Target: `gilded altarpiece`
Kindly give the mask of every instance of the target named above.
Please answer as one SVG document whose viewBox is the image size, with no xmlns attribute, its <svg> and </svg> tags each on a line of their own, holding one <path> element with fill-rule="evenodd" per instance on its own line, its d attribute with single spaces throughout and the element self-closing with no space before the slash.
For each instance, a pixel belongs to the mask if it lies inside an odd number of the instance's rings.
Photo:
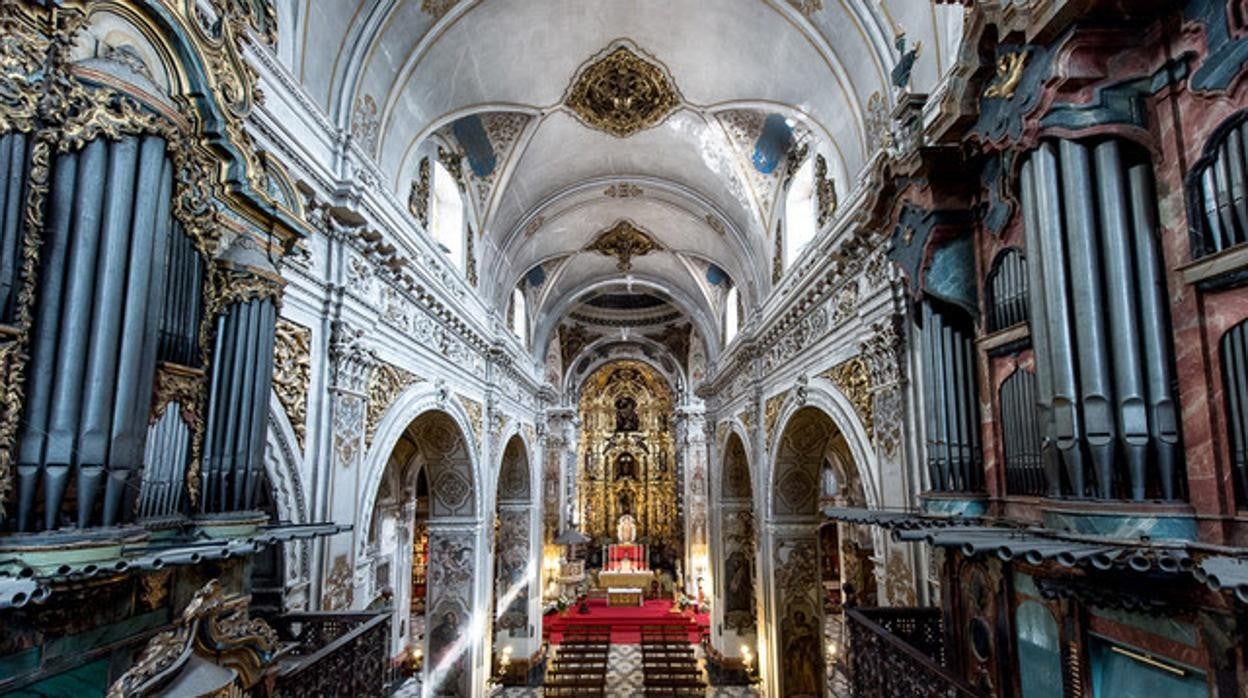
<svg viewBox="0 0 1248 698">
<path fill-rule="evenodd" d="M 672 428 L 673 398 L 670 386 L 652 369 L 643 363 L 626 361 L 610 363 L 597 370 L 584 384 L 580 405 L 582 437 L 579 444 L 577 474 L 577 508 L 584 532 L 598 544 L 616 541 L 618 524 L 622 516 L 630 515 L 635 519 L 637 540 L 654 548 L 661 546 L 680 547 L 681 531 L 677 502 L 678 477 Z"/>
</svg>

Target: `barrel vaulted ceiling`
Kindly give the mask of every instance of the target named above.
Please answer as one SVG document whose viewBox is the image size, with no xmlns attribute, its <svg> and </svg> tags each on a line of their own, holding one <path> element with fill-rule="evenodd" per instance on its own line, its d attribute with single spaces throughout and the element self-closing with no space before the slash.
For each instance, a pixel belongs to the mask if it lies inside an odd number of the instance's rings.
<svg viewBox="0 0 1248 698">
<path fill-rule="evenodd" d="M 776 225 L 789 153 L 822 154 L 839 195 L 847 194 L 878 145 L 875 125 L 892 106 L 891 72 L 898 58 L 894 36 L 903 31 L 910 46 L 923 43 L 910 85 L 915 92 L 929 92 L 952 62 L 962 20 L 961 8 L 913 0 L 292 0 L 292 10 L 278 15 L 283 26 L 277 54 L 308 93 L 375 161 L 396 195 L 405 200 L 424 157 L 443 144 L 463 152 L 483 295 L 500 308 L 520 281 L 528 278 L 536 352 L 586 292 L 657 291 L 688 315 L 714 354 L 725 276 L 738 287 L 746 308 L 759 304 L 771 287 L 771 232 Z M 577 86 L 609 72 L 620 48 L 659 84 L 657 113 L 621 130 L 578 109 Z M 602 236 L 622 224 L 642 232 L 651 248 L 627 261 L 593 249 Z"/>
</svg>

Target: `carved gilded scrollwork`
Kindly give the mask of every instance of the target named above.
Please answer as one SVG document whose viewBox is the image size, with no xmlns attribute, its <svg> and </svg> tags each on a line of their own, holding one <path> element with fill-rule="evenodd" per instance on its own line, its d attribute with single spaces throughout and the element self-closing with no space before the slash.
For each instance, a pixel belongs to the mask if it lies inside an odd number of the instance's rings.
<svg viewBox="0 0 1248 698">
<path fill-rule="evenodd" d="M 410 372 L 383 361 L 377 361 L 371 370 L 368 381 L 368 404 L 365 431 L 365 444 L 370 444 L 377 428 L 389 407 L 408 386 L 425 380 Z"/>
<path fill-rule="evenodd" d="M 419 163 L 417 176 L 412 182 L 408 203 L 409 210 L 417 219 L 423 227 L 428 228 L 429 222 L 429 212 L 431 177 L 431 166 L 429 158 L 425 156 Z"/>
<path fill-rule="evenodd" d="M 463 165 L 463 155 L 454 150 L 439 146 L 437 150 L 438 161 L 443 165 L 456 183 L 461 192 L 466 191 L 466 183 Z"/>
<path fill-rule="evenodd" d="M 565 104 L 577 114 L 587 125 L 619 137 L 626 137 L 658 124 L 680 104 L 680 97 L 669 77 L 659 65 L 646 59 L 626 45 L 620 45 L 595 58 L 578 72 L 565 99 Z"/>
<path fill-rule="evenodd" d="M 484 433 L 483 414 L 483 407 L 481 403 L 471 398 L 461 395 L 457 395 L 468 416 L 475 440 L 479 442 Z"/>
<path fill-rule="evenodd" d="M 617 257 L 617 269 L 626 272 L 632 269 L 632 258 L 643 256 L 663 248 L 651 235 L 626 220 L 621 220 L 609 229 L 599 234 L 587 249 L 608 256 Z"/>
<path fill-rule="evenodd" d="M 996 75 L 994 79 L 985 90 L 983 94 L 984 98 L 999 98 L 1008 100 L 1013 98 L 1022 77 L 1026 64 L 1027 52 L 1024 50 L 1002 55 L 997 62 Z"/>
<path fill-rule="evenodd" d="M 785 401 L 788 396 L 788 391 L 773 396 L 767 400 L 764 406 L 764 426 L 766 437 L 766 443 L 770 446 L 773 441 L 778 420 Z"/>
<path fill-rule="evenodd" d="M 292 426 L 300 447 L 305 444 L 308 396 L 311 380 L 311 329 L 281 318 L 276 324 L 273 384 L 275 392 Z"/>
<path fill-rule="evenodd" d="M 861 421 L 868 436 L 874 440 L 871 376 L 866 362 L 861 356 L 856 356 L 824 372 L 820 375 L 835 384 L 853 406 Z"/>
<path fill-rule="evenodd" d="M 215 578 L 196 593 L 183 611 L 172 629 L 159 633 L 149 641 L 138 661 L 109 687 L 107 698 L 158 693 L 162 683 L 182 669 L 193 656 L 237 672 L 237 680 L 243 689 L 255 686 L 279 646 L 277 634 L 264 620 L 249 618 L 247 611 L 249 596 L 241 595 L 227 596 Z"/>
<path fill-rule="evenodd" d="M 828 167 L 826 158 L 820 153 L 815 160 L 815 177 L 818 213 L 817 224 L 821 229 L 830 220 L 837 210 L 838 202 L 834 180 L 828 176 Z"/>
</svg>

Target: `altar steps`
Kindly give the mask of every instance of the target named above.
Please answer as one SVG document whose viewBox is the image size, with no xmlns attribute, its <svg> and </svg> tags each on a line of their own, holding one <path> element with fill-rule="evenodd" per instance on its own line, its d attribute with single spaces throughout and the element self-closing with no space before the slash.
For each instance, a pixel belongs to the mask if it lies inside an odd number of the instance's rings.
<svg viewBox="0 0 1248 698">
<path fill-rule="evenodd" d="M 671 600 L 649 600 L 640 607 L 610 607 L 603 600 L 591 599 L 589 603 L 590 612 L 582 615 L 574 605 L 565 616 L 554 614 L 544 617 L 544 636 L 551 644 L 560 644 L 569 631 L 590 626 L 606 626 L 610 628 L 610 639 L 613 644 L 640 644 L 642 637 L 642 628 L 660 626 L 672 632 L 683 632 L 690 644 L 697 644 L 709 630 L 709 617 L 705 614 L 688 615 L 684 613 L 673 613 Z"/>
</svg>

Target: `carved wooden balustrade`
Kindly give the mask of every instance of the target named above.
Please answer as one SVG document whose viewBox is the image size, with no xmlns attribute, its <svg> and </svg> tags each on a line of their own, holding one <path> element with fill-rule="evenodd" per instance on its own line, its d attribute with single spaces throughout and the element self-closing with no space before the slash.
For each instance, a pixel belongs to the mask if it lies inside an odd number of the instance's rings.
<svg viewBox="0 0 1248 698">
<path fill-rule="evenodd" d="M 386 694 L 394 678 L 388 653 L 390 637 L 390 612 L 326 612 L 285 614 L 269 621 L 278 634 L 284 652 L 271 696 L 377 696 Z"/>
<path fill-rule="evenodd" d="M 846 609 L 845 614 L 848 633 L 848 669 L 850 685 L 855 696 L 901 696 L 963 698 L 978 696 L 977 692 L 947 669 L 940 609 L 935 608 L 874 608 L 870 609 Z"/>
</svg>

